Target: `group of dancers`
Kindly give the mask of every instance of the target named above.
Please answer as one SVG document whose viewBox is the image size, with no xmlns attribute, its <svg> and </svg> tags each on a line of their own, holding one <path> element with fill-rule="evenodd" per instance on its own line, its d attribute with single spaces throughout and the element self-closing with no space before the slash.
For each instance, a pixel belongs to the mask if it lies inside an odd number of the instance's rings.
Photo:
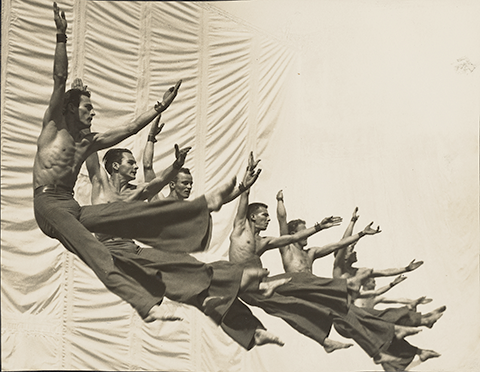
<svg viewBox="0 0 480 372">
<path fill-rule="evenodd" d="M 358 233 L 352 234 L 359 214 L 356 207 L 342 240 L 322 247 L 307 248 L 307 238 L 319 231 L 339 225 L 343 218 L 331 216 L 308 228 L 305 221 L 299 219 L 288 222 L 282 190 L 277 195 L 277 214 L 280 230 L 279 237 L 266 237 L 261 235 L 270 222 L 267 204 L 249 202 L 249 191 L 260 175 L 259 162 L 251 152 L 242 181 L 237 184 L 236 176 L 213 191 L 189 201 L 194 178 L 184 164 L 190 148 L 174 147 L 175 159 L 169 167 L 157 175 L 153 168 L 154 145 L 161 130 L 160 117 L 175 99 L 181 85 L 181 81 L 165 92 L 163 99 L 133 121 L 102 133 L 91 132 L 92 119 L 95 115 L 89 92 L 80 79 L 75 79 L 70 90 L 66 91 L 68 64 L 66 45 L 67 24 L 64 12 L 54 3 L 54 19 L 57 30 L 53 77 L 54 87 L 44 118 L 34 165 L 34 210 L 38 225 L 45 234 L 58 240 L 87 264 L 108 289 L 129 303 L 145 321 L 179 321 L 163 302 L 164 297 L 194 306 L 217 323 L 230 337 L 247 350 L 265 344 L 284 345 L 280 339 L 266 330 L 247 305 L 260 307 L 267 313 L 281 318 L 299 332 L 319 343 L 327 353 L 348 348 L 354 344 L 329 339 L 332 325 L 341 336 L 355 341 L 375 362 L 389 371 L 404 370 L 417 354 L 421 361 L 440 356 L 435 351 L 413 347 L 403 338 L 420 332 L 419 326 L 431 327 L 443 314 L 445 306 L 426 314 L 417 313 L 417 306 L 432 301 L 424 297 L 413 300 L 400 299 L 403 307 L 380 310 L 373 309 L 377 303 L 389 301 L 380 295 L 405 279 L 403 273 L 417 269 L 423 263 L 414 261 L 399 269 L 378 270 L 353 267 L 356 261 L 355 244 L 365 236 L 379 234 L 381 228 L 373 229 L 371 223 Z M 205 264 L 189 254 L 207 249 L 212 232 L 211 212 L 218 211 L 222 205 L 237 199 L 238 206 L 230 239 L 229 259 Z M 131 151 L 123 148 L 112 148 L 107 151 L 101 164 L 96 152 L 115 145 L 152 123 L 143 156 L 144 183 L 133 184 L 139 166 Z M 80 206 L 72 195 L 81 166 L 85 161 L 92 186 L 91 206 Z M 280 249 L 285 274 L 273 276 L 263 267 L 260 257 L 266 250 Z M 333 253 L 335 258 L 332 278 L 318 277 L 311 272 L 314 260 Z M 376 289 L 374 277 L 397 276 L 388 286 Z M 170 193 L 165 197 L 159 192 L 168 186 Z M 133 239 L 152 247 L 140 248 Z"/>
</svg>

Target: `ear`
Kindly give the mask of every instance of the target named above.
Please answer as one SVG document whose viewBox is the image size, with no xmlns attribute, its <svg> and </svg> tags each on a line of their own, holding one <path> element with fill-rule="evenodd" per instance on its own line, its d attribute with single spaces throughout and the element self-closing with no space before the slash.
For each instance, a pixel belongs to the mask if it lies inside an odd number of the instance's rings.
<svg viewBox="0 0 480 372">
<path fill-rule="evenodd" d="M 121 164 L 117 162 L 113 162 L 112 165 L 112 171 L 118 171 L 120 165 Z"/>
<path fill-rule="evenodd" d="M 75 109 L 79 107 L 75 107 L 75 105 L 71 102 L 70 101 L 67 105 L 67 112 L 73 112 L 71 113 L 75 112 Z"/>
<path fill-rule="evenodd" d="M 175 182 L 174 181 L 170 181 L 169 184 L 170 189 L 173 190 L 175 187 Z"/>
</svg>

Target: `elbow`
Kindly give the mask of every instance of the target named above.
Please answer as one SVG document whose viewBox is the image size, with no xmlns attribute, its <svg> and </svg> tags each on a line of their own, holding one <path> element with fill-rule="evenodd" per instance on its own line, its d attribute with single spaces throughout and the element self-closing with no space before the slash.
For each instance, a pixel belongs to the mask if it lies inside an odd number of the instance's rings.
<svg viewBox="0 0 480 372">
<path fill-rule="evenodd" d="M 59 85 L 63 84 L 64 86 L 66 83 L 67 77 L 67 73 L 58 72 L 54 72 L 53 77 L 54 83 L 58 84 Z"/>
</svg>

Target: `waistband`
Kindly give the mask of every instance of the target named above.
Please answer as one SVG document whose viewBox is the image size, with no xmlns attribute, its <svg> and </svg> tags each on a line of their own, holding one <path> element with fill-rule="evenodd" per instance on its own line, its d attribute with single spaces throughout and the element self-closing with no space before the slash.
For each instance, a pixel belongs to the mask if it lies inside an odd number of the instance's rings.
<svg viewBox="0 0 480 372">
<path fill-rule="evenodd" d="M 74 194 L 73 189 L 65 186 L 59 185 L 44 185 L 38 187 L 34 189 L 34 196 L 36 196 L 43 193 L 64 193 L 66 192 L 71 194 L 72 195 Z"/>
</svg>

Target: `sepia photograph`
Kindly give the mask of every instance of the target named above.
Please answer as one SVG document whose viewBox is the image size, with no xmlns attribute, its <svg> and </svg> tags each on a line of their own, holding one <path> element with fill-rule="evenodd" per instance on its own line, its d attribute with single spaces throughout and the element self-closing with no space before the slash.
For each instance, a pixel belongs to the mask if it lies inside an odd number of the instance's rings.
<svg viewBox="0 0 480 372">
<path fill-rule="evenodd" d="M 281 0 L 209 1 L 3 0 L 2 4 L 1 57 L 1 370 L 12 371 L 315 372 L 417 371 L 422 372 L 476 372 L 480 370 L 479 198 L 480 2 L 472 0 Z"/>
</svg>

